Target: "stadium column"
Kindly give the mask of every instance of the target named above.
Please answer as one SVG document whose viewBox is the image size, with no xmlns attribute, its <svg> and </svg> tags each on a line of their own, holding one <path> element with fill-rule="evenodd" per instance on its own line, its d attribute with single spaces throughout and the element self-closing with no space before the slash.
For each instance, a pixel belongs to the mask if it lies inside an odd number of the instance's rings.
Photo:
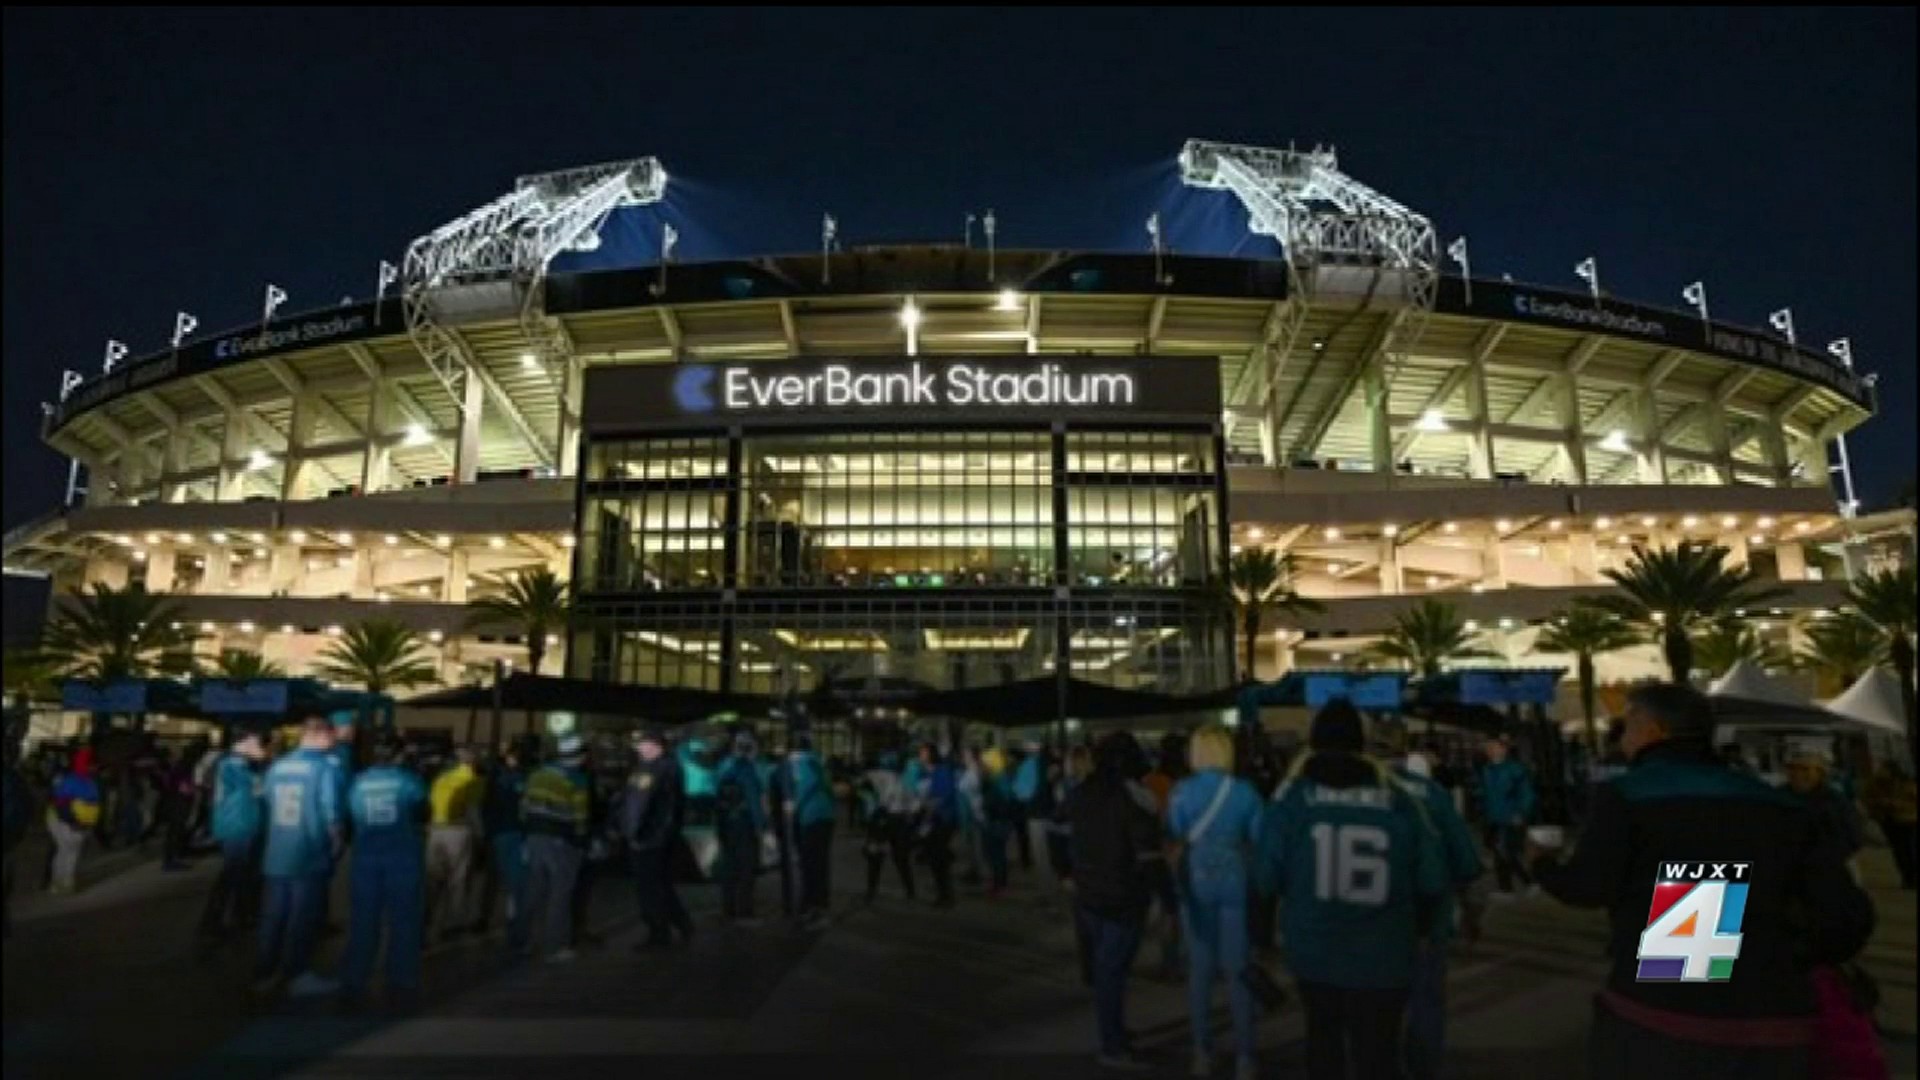
<svg viewBox="0 0 1920 1080">
<path fill-rule="evenodd" d="M 231 581 L 232 556 L 230 548 L 222 546 L 214 546 L 209 548 L 204 558 L 205 572 L 198 592 L 210 594 L 226 591 Z"/>
<path fill-rule="evenodd" d="M 1504 560 L 1504 544 L 1499 532 L 1495 527 L 1488 526 L 1482 559 L 1482 578 L 1480 583 L 1489 589 L 1499 589 L 1507 587 Z"/>
<path fill-rule="evenodd" d="M 1661 420 L 1655 386 L 1646 386 L 1637 392 L 1637 415 L 1639 446 L 1637 457 L 1639 482 L 1645 484 L 1668 484 L 1668 476 L 1665 449 L 1661 431 Z"/>
<path fill-rule="evenodd" d="M 442 601 L 451 604 L 463 604 L 467 602 L 467 578 L 469 570 L 469 557 L 466 550 L 457 547 L 448 553 L 448 567 L 444 581 Z"/>
<path fill-rule="evenodd" d="M 301 547 L 291 544 L 275 544 L 271 550 L 268 568 L 268 594 L 290 593 L 300 576 Z"/>
<path fill-rule="evenodd" d="M 462 379 L 463 397 L 456 457 L 456 483 L 467 484 L 476 482 L 481 451 L 481 428 L 484 404 L 484 387 L 481 381 L 471 373 Z"/>
<path fill-rule="evenodd" d="M 239 407 L 235 406 L 225 410 L 223 425 L 218 479 L 217 502 L 238 502 L 243 500 L 245 492 L 244 481 L 249 458 L 246 423 Z"/>
<path fill-rule="evenodd" d="M 150 592 L 169 591 L 173 587 L 177 550 L 171 547 L 155 546 L 148 553 L 145 588 Z"/>
<path fill-rule="evenodd" d="M 569 351 L 562 359 L 564 365 L 563 386 L 564 392 L 559 405 L 559 428 L 557 444 L 556 474 L 565 477 L 575 476 L 580 439 L 580 415 L 582 390 L 582 362 Z"/>
<path fill-rule="evenodd" d="M 98 557 L 87 559 L 84 570 L 84 585 L 102 584 L 114 589 L 123 588 L 127 583 L 128 569 L 126 564 L 117 560 Z"/>
<path fill-rule="evenodd" d="M 1801 478 L 1802 483 L 1831 489 L 1830 468 L 1827 449 L 1824 442 L 1814 437 L 1800 437 L 1796 435 L 1794 440 L 1798 462 L 1803 474 Z"/>
<path fill-rule="evenodd" d="M 1404 591 L 1404 581 L 1398 553 L 1398 545 L 1395 539 L 1383 538 L 1380 542 L 1379 565 L 1380 588 L 1383 595 L 1401 595 Z"/>
<path fill-rule="evenodd" d="M 1593 532 L 1586 530 L 1577 530 L 1569 535 L 1568 548 L 1568 561 L 1578 584 L 1590 584 L 1600 580 L 1597 563 L 1597 539 Z"/>
<path fill-rule="evenodd" d="M 391 448 L 387 437 L 392 409 L 392 387 L 386 378 L 376 378 L 369 381 L 368 415 L 365 425 L 366 436 L 361 483 L 361 494 L 372 494 L 386 489 L 389 479 L 391 459 Z"/>
<path fill-rule="evenodd" d="M 185 471 L 188 446 L 187 430 L 184 425 L 176 424 L 169 428 L 165 439 L 161 473 L 161 498 L 162 502 L 177 503 L 186 501 L 187 485 L 175 479 Z"/>
<path fill-rule="evenodd" d="M 1491 430 L 1491 422 L 1484 356 L 1477 350 L 1470 361 L 1466 389 L 1470 423 L 1469 440 L 1469 470 L 1473 479 L 1493 480 L 1496 466 Z"/>
<path fill-rule="evenodd" d="M 1572 484 L 1583 486 L 1589 483 L 1584 427 L 1581 412 L 1577 371 L 1570 370 L 1559 377 L 1558 398 L 1558 411 L 1560 423 L 1564 434 L 1561 451 Z"/>
<path fill-rule="evenodd" d="M 1796 542 L 1781 542 L 1775 546 L 1774 552 L 1779 580 L 1783 582 L 1797 582 L 1807 580 L 1807 566 L 1804 547 Z"/>
<path fill-rule="evenodd" d="M 1718 476 L 1718 483 L 1730 485 L 1737 483 L 1728 413 L 1724 403 L 1716 398 L 1705 403 L 1706 417 L 1706 432 L 1714 462 L 1713 467 Z"/>
<path fill-rule="evenodd" d="M 288 437 L 288 445 L 283 468 L 282 502 L 302 501 L 307 498 L 307 479 L 313 467 L 310 461 L 304 456 L 316 427 L 318 408 L 317 394 L 311 389 L 303 389 L 294 394 Z"/>
<path fill-rule="evenodd" d="M 1370 439 L 1370 454 L 1374 472 L 1392 476 L 1394 471 L 1394 461 L 1390 410 L 1390 393 L 1386 384 L 1384 357 L 1377 351 L 1367 362 L 1369 366 L 1365 378 L 1365 389 Z"/>
<path fill-rule="evenodd" d="M 86 491 L 86 505 L 90 507 L 100 507 L 113 505 L 113 488 L 106 480 L 110 468 L 107 463 L 97 458 L 83 458 L 80 463 L 87 470 L 88 480 Z"/>
<path fill-rule="evenodd" d="M 1727 567 L 1734 569 L 1744 569 L 1750 565 L 1750 552 L 1745 534 L 1732 533 L 1718 536 L 1715 540 L 1716 544 L 1727 549 L 1728 553 L 1725 560 Z"/>
</svg>

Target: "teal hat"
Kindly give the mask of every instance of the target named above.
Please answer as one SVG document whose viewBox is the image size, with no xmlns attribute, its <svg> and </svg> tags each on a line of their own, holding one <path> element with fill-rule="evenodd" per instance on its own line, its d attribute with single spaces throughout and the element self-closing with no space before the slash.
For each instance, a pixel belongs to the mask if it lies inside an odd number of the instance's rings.
<svg viewBox="0 0 1920 1080">
<path fill-rule="evenodd" d="M 355 726 L 359 717 L 358 711 L 353 709 L 343 709 L 334 711 L 327 716 L 329 720 L 335 728 L 342 728 Z"/>
</svg>

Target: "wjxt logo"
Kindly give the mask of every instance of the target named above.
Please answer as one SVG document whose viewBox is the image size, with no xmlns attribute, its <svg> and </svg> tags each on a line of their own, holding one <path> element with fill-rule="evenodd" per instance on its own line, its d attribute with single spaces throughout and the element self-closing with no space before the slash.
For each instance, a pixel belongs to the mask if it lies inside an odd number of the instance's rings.
<svg viewBox="0 0 1920 1080">
<path fill-rule="evenodd" d="M 1741 947 L 1741 931 L 1753 864 L 1741 862 L 1675 861 L 1658 864 L 1647 924 L 1639 942 L 1637 981 L 1710 982 L 1729 980 Z"/>
</svg>

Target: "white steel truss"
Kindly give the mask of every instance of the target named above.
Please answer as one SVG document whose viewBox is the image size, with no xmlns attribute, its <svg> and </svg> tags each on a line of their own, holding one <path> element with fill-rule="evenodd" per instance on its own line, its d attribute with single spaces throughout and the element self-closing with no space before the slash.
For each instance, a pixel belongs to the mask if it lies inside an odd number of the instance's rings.
<svg viewBox="0 0 1920 1080">
<path fill-rule="evenodd" d="M 1308 308 L 1312 307 L 1323 267 L 1368 267 L 1398 292 L 1401 308 L 1381 352 L 1387 365 L 1386 382 L 1390 386 L 1409 349 L 1419 340 L 1435 305 L 1439 273 L 1437 234 L 1427 218 L 1341 172 L 1333 149 L 1293 151 L 1194 140 L 1187 141 L 1179 156 L 1183 181 L 1191 186 L 1232 192 L 1248 210 L 1250 231 L 1278 239 L 1286 255 L 1291 300 L 1269 350 L 1248 366 L 1257 368 L 1253 400 L 1265 403 L 1279 370 L 1291 355 Z M 1229 405 L 1246 380 L 1244 371 L 1229 396 Z M 1237 417 L 1230 411 L 1226 419 L 1230 434 Z"/>
<path fill-rule="evenodd" d="M 599 230 L 612 210 L 660 201 L 668 176 L 656 157 L 648 157 L 520 177 L 512 191 L 411 242 L 402 265 L 402 302 L 409 338 L 462 411 L 466 408 L 462 382 L 477 369 L 477 361 L 452 327 L 463 323 L 513 314 L 529 347 L 552 378 L 564 378 L 565 364 L 552 364 L 549 358 L 564 351 L 564 341 L 544 315 L 544 281 L 552 259 L 566 250 L 591 250 L 599 244 Z"/>
</svg>

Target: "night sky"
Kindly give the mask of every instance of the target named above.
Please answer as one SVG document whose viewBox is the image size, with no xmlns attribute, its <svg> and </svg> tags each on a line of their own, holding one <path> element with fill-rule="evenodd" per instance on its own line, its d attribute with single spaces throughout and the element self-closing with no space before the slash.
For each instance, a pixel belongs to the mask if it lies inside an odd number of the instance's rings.
<svg viewBox="0 0 1920 1080">
<path fill-rule="evenodd" d="M 1345 170 L 1433 218 L 1445 237 L 1469 235 L 1476 274 L 1579 287 L 1571 267 L 1591 253 L 1610 294 L 1674 308 L 1687 281 L 1705 279 L 1715 317 L 1759 327 L 1770 310 L 1790 305 L 1805 343 L 1849 335 L 1861 370 L 1879 372 L 1882 413 L 1852 444 L 1867 505 L 1885 503 L 1912 479 L 1915 456 L 1915 21 L 1913 11 L 1333 12 L 1166 10 L 1081 11 L 313 12 L 6 11 L 5 24 L 4 522 L 10 527 L 55 505 L 66 464 L 37 441 L 40 401 L 53 399 L 62 367 L 97 374 L 105 338 L 121 338 L 140 356 L 165 344 L 176 309 L 194 312 L 207 333 L 257 318 L 265 281 L 287 288 L 290 311 L 371 293 L 377 260 L 397 257 L 408 239 L 501 193 L 518 174 L 644 154 L 659 155 L 674 178 L 667 213 L 688 226 L 685 257 L 808 250 L 829 208 L 849 245 L 891 239 L 958 240 L 965 211 L 996 208 L 1001 246 L 1144 247 L 1143 216 L 1178 187 L 1172 157 L 1190 135 L 1269 145 L 1336 143 Z"/>
</svg>

